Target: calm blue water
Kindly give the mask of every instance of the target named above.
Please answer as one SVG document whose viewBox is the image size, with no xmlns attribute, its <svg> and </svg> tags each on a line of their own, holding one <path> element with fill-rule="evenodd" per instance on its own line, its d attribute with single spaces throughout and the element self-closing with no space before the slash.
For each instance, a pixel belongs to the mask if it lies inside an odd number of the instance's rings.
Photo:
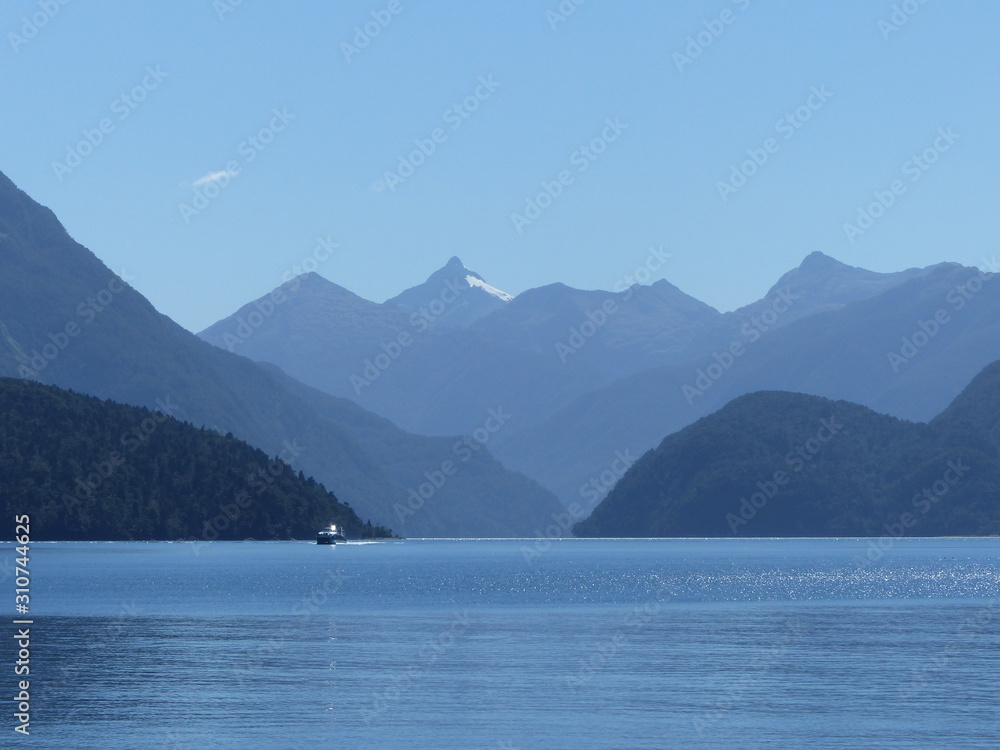
<svg viewBox="0 0 1000 750">
<path fill-rule="evenodd" d="M 3 726 L 0 746 L 42 748 L 457 748 L 475 750 L 674 748 L 996 748 L 1000 728 L 1000 540 L 903 540 L 874 563 L 867 559 L 868 542 L 853 540 L 564 540 L 528 561 L 523 553 L 534 541 L 411 541 L 321 547 L 306 543 L 47 543 L 32 548 L 32 735 L 25 740 Z M 4 667 L 0 694 L 12 693 L 15 677 Z M 14 581 L 7 576 L 2 595 L 12 613 Z M 14 559 L 11 544 L 2 544 L 0 562 Z"/>
</svg>

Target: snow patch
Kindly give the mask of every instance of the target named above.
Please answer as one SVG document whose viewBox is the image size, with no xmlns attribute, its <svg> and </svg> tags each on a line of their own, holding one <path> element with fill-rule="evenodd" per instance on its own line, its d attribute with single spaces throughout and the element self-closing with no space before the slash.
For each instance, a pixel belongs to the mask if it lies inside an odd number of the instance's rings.
<svg viewBox="0 0 1000 750">
<path fill-rule="evenodd" d="M 477 287 L 481 288 L 486 292 L 504 302 L 511 302 L 514 298 L 512 295 L 495 288 L 473 275 L 466 275 L 466 282 L 472 287 Z"/>
</svg>

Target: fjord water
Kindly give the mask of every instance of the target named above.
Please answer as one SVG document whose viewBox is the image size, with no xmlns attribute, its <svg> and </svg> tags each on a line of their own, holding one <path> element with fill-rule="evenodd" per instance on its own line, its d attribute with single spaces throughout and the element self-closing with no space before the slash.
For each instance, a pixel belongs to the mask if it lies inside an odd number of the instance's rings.
<svg viewBox="0 0 1000 750">
<path fill-rule="evenodd" d="M 1000 539 L 909 539 L 881 552 L 866 540 L 565 540 L 537 546 L 534 541 L 412 540 L 322 547 L 307 543 L 39 543 L 32 547 L 32 736 L 17 741 L 36 748 L 567 748 L 994 748 L 1000 727 Z M 14 559 L 12 545 L 3 544 L 3 560 Z"/>
</svg>

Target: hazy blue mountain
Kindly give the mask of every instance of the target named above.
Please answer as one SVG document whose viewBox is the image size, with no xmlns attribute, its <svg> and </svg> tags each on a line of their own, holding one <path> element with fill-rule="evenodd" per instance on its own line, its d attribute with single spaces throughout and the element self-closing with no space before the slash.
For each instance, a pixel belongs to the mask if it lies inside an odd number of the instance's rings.
<svg viewBox="0 0 1000 750">
<path fill-rule="evenodd" d="M 711 353 L 688 364 L 642 371 L 582 396 L 541 423 L 530 427 L 498 447 L 498 455 L 507 465 L 536 478 L 567 502 L 591 496 L 587 484 L 607 469 L 616 451 L 628 450 L 635 456 L 657 445 L 664 436 L 682 428 L 745 393 L 762 390 L 784 390 L 852 401 L 901 418 L 926 421 L 942 410 L 985 365 L 1000 357 L 1000 287 L 992 276 L 982 282 L 979 271 L 954 264 L 942 264 L 915 274 L 876 296 L 841 305 L 762 332 L 754 325 L 712 346 Z M 735 357 L 729 349 L 734 343 L 742 353 Z M 943 316 L 946 322 L 935 327 L 935 316 Z"/>
<path fill-rule="evenodd" d="M 405 317 L 391 307 L 370 302 L 315 273 L 308 273 L 295 278 L 260 298 L 245 305 L 230 317 L 216 323 L 201 333 L 200 337 L 228 351 L 247 356 L 247 351 L 256 348 L 275 349 L 287 360 L 304 349 L 315 349 L 312 343 L 325 337 L 337 336 L 330 350 L 309 352 L 323 357 L 321 367 L 333 363 L 347 351 L 367 352 L 372 341 L 392 340 L 406 324 Z"/>
<path fill-rule="evenodd" d="M 341 399 L 290 386 L 290 381 L 244 358 L 205 343 L 164 316 L 68 234 L 51 211 L 35 203 L 4 176 L 0 179 L 0 376 L 25 377 L 128 404 L 153 408 L 167 399 L 176 404 L 175 417 L 230 433 L 275 456 L 291 441 L 305 448 L 293 465 L 324 483 L 364 516 L 409 536 L 428 534 L 505 536 L 529 534 L 546 521 L 557 504 L 551 494 L 529 481 L 502 469 L 488 453 L 493 444 L 474 452 L 418 512 L 399 521 L 396 508 L 447 460 L 455 459 L 452 448 L 458 437 L 445 441 L 415 437 Z M 246 342 L 267 334 L 264 322 L 274 321 L 278 310 L 317 281 L 307 277 L 296 281 L 254 308 Z M 359 422 L 365 424 L 363 441 L 354 436 Z M 505 503 L 513 498 L 517 510 L 506 512 Z M 341 290 L 341 305 L 351 305 L 350 297 Z M 491 507 L 491 515 L 483 516 L 483 505 Z"/>
<path fill-rule="evenodd" d="M 380 378 L 384 371 L 373 363 L 392 363 L 396 360 L 388 355 L 407 349 L 398 340 L 402 333 L 412 338 L 406 314 L 392 306 L 370 302 L 314 273 L 300 276 L 241 308 L 231 316 L 214 324 L 198 335 L 205 341 L 255 360 L 279 364 L 286 372 L 305 383 L 335 396 L 350 397 L 368 407 L 360 397 L 369 387 L 366 382 Z M 390 390 L 391 372 L 380 384 L 383 390 Z"/>
<path fill-rule="evenodd" d="M 434 273 L 424 283 L 406 290 L 385 303 L 406 313 L 411 324 L 417 328 L 429 326 L 441 329 L 466 327 L 479 319 L 504 308 L 514 297 L 491 286 L 477 273 L 465 267 L 459 257 L 452 257 L 445 266 Z"/>
<path fill-rule="evenodd" d="M 501 405 L 516 415 L 516 424 L 500 440 L 546 416 L 575 397 L 627 374 L 670 361 L 694 341 L 702 327 L 720 316 L 718 312 L 688 296 L 666 281 L 616 292 L 582 291 L 558 284 L 528 291 L 510 301 L 492 290 L 481 277 L 454 258 L 426 282 L 381 305 L 366 301 L 315 275 L 300 279 L 298 291 L 266 317 L 256 316 L 259 327 L 249 336 L 239 336 L 258 307 L 270 308 L 265 296 L 202 332 L 202 338 L 222 348 L 230 347 L 257 361 L 275 363 L 297 379 L 333 395 L 344 396 L 414 432 L 438 435 L 475 431 L 487 409 Z M 465 278 L 466 288 L 454 282 Z"/>
<path fill-rule="evenodd" d="M 985 535 L 1000 533 L 1000 443 L 986 430 L 1000 424 L 997 394 L 999 366 L 994 364 L 967 387 L 952 407 L 928 425 L 903 421 L 848 402 L 781 392 L 759 392 L 739 397 L 717 412 L 665 438 L 659 446 L 638 460 L 590 517 L 576 526 L 578 536 L 762 536 L 892 536 Z"/>
<path fill-rule="evenodd" d="M 685 351 L 699 333 L 721 317 L 715 309 L 687 295 L 664 279 L 649 286 L 636 285 L 619 292 L 577 290 L 560 283 L 525 291 L 502 313 L 480 321 L 472 330 L 500 346 L 515 347 L 545 355 L 552 362 L 593 372 L 595 377 L 609 378 L 659 365 Z"/>
<path fill-rule="evenodd" d="M 471 429 L 485 405 L 494 400 L 516 415 L 516 428 L 499 436 L 499 443 L 516 439 L 516 435 L 578 396 L 628 374 L 668 360 L 692 341 L 701 325 L 719 316 L 715 310 L 685 295 L 666 281 L 649 287 L 636 287 L 620 292 L 584 291 L 557 284 L 523 292 L 503 309 L 476 322 L 464 330 L 427 338 L 422 347 L 397 369 L 397 381 L 411 390 L 402 390 L 401 412 L 407 403 L 419 405 L 423 410 L 404 423 L 411 429 L 432 434 Z"/>
<path fill-rule="evenodd" d="M 774 302 L 782 290 L 795 300 L 787 312 L 781 313 L 774 327 L 782 327 L 810 314 L 833 311 L 854 302 L 875 297 L 905 281 L 925 275 L 929 270 L 925 268 L 913 268 L 897 272 L 881 273 L 847 265 L 820 252 L 814 252 L 807 255 L 799 266 L 784 274 L 762 299 L 738 309 L 726 316 L 743 321 L 763 314 L 772 308 Z"/>
</svg>

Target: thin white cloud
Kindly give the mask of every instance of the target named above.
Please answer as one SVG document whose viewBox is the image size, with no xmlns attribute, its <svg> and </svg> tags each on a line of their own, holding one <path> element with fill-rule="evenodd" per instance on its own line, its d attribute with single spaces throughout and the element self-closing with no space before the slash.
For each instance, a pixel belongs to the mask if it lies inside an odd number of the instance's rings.
<svg viewBox="0 0 1000 750">
<path fill-rule="evenodd" d="M 222 170 L 208 173 L 191 184 L 195 187 L 220 180 L 229 177 L 233 177 L 237 175 L 237 173 L 229 170 Z"/>
</svg>

